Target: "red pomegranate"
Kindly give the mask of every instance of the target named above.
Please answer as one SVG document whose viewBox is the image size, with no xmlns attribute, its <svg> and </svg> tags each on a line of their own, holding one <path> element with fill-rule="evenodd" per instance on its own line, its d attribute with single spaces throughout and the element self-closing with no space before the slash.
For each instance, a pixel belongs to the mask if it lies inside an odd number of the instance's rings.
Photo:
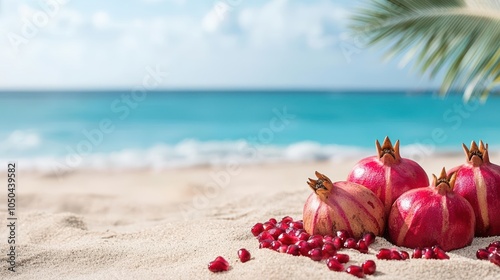
<svg viewBox="0 0 500 280">
<path fill-rule="evenodd" d="M 455 172 L 448 176 L 447 175 L 444 167 L 439 178 L 434 175 L 433 185 L 429 187 L 410 190 L 399 197 L 392 206 L 388 221 L 388 231 L 390 239 L 396 245 L 412 248 L 423 247 L 430 247 L 436 245 L 447 251 L 464 247 L 471 244 L 474 236 L 475 218 L 474 212 L 469 202 L 464 198 L 453 191 L 455 180 Z"/>
<path fill-rule="evenodd" d="M 381 235 L 384 231 L 385 221 L 384 207 L 382 202 L 368 189 L 358 184 L 350 182 L 337 182 L 333 183 L 329 178 L 322 174 L 316 171 L 317 180 L 309 179 L 308 184 L 314 192 L 310 195 L 305 204 L 303 211 L 303 217 L 304 229 L 311 235 L 315 234 L 326 235 L 328 234 L 335 235 L 336 231 L 341 230 L 347 231 L 349 235 L 358 239 L 366 232 L 372 232 L 377 235 Z"/>
<path fill-rule="evenodd" d="M 464 197 L 472 206 L 474 210 L 476 218 L 476 223 L 475 236 L 491 236 L 500 235 L 500 166 L 491 163 L 489 159 L 488 150 L 488 145 L 480 141 L 479 148 L 473 140 L 469 149 L 463 144 L 467 162 L 460 166 L 454 168 L 449 172 L 456 172 L 456 179 L 454 191 Z"/>
<path fill-rule="evenodd" d="M 420 165 L 411 159 L 401 158 L 399 148 L 399 139 L 393 146 L 389 138 L 385 137 L 382 147 L 377 139 L 376 141 L 377 155 L 365 158 L 358 162 L 347 177 L 347 181 L 357 183 L 366 187 L 375 193 L 385 205 L 385 213 L 387 216 L 393 203 L 400 195 L 409 190 L 429 186 L 428 176 Z"/>
</svg>

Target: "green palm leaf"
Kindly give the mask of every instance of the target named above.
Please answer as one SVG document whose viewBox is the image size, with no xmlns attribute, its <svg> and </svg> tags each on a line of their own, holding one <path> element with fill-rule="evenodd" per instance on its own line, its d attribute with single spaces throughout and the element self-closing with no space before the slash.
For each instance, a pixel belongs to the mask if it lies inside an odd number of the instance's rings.
<svg viewBox="0 0 500 280">
<path fill-rule="evenodd" d="M 463 92 L 464 99 L 477 98 L 486 98 L 493 88 L 500 83 L 500 0 L 371 0 L 366 8 L 361 8 L 352 16 L 351 28 L 357 36 L 366 39 L 367 45 L 373 45 L 383 43 L 390 44 L 389 57 L 401 54 L 406 54 L 405 59 L 415 61 L 415 67 L 420 70 L 422 74 L 428 73 L 432 79 L 442 70 L 445 74 L 441 89 L 442 94 L 455 90 Z"/>
</svg>

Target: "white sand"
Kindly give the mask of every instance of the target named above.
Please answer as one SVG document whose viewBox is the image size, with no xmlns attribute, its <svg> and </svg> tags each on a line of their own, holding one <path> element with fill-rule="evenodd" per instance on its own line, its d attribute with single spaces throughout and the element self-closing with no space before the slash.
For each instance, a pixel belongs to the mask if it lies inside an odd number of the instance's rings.
<svg viewBox="0 0 500 280">
<path fill-rule="evenodd" d="M 339 163 L 273 164 L 254 166 L 241 166 L 237 174 L 230 175 L 228 183 L 220 182 L 221 188 L 210 188 L 215 184 L 210 174 L 214 172 L 229 172 L 228 168 L 195 168 L 157 172 L 146 171 L 105 173 L 85 172 L 71 174 L 61 178 L 19 172 L 20 183 L 18 187 L 19 213 L 17 240 L 17 273 L 7 272 L 7 226 L 0 226 L 0 279 L 259 279 L 357 279 L 347 274 L 329 271 L 324 263 L 314 262 L 307 258 L 281 254 L 265 249 L 259 250 L 257 241 L 250 233 L 251 226 L 257 222 L 289 215 L 296 219 L 301 218 L 302 207 L 310 191 L 305 182 L 317 169 L 336 181 L 344 180 L 355 161 L 346 160 Z M 475 251 L 500 237 L 476 238 L 471 246 L 449 253 L 451 260 L 376 261 L 378 273 L 366 279 L 500 279 L 500 268 L 486 261 L 475 260 Z M 420 162 L 428 173 L 438 173 L 443 166 L 450 168 L 463 162 L 463 155 L 451 157 L 428 158 Z M 352 250 L 345 250 L 351 257 L 351 264 L 358 264 L 367 259 L 375 259 L 374 253 L 381 247 L 394 247 L 381 237 L 371 246 L 369 254 L 360 254 Z M 207 263 L 219 255 L 226 257 L 232 266 L 229 272 L 214 274 L 207 270 Z M 6 192 L 4 187 L 0 193 L 0 221 L 6 224 Z M 253 259 L 243 264 L 238 261 L 236 251 L 244 247 L 251 252 Z"/>
</svg>

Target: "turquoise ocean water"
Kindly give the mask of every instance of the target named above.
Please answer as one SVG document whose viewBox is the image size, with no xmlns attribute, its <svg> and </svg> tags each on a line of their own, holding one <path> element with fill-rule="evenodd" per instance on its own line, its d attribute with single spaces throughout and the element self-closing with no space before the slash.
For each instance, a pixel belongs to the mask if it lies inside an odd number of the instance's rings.
<svg viewBox="0 0 500 280">
<path fill-rule="evenodd" d="M 245 162 L 316 160 L 373 153 L 375 139 L 383 139 L 387 134 L 393 141 L 399 139 L 404 149 L 409 155 L 461 151 L 461 143 L 469 144 L 471 140 L 485 139 L 492 149 L 500 148 L 500 99 L 492 97 L 484 104 L 473 102 L 465 105 L 458 95 L 441 98 L 430 92 L 378 91 L 179 91 L 151 92 L 135 95 L 129 91 L 87 92 L 0 92 L 0 121 L 0 157 L 1 161 L 16 160 L 28 168 L 48 169 L 54 162 L 76 168 L 163 168 L 220 163 L 230 160 Z"/>
</svg>

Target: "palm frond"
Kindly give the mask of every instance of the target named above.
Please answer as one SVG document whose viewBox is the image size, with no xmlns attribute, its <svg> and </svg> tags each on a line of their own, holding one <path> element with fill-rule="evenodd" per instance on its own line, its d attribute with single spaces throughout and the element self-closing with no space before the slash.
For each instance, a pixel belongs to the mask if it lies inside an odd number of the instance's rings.
<svg viewBox="0 0 500 280">
<path fill-rule="evenodd" d="M 405 59 L 414 60 L 415 66 L 423 74 L 428 72 L 432 79 L 441 71 L 445 73 L 441 88 L 442 95 L 454 90 L 463 92 L 465 101 L 471 98 L 485 98 L 495 85 L 500 84 L 500 0 L 371 0 L 365 8 L 360 8 L 353 16 L 350 28 L 358 38 L 363 35 L 368 45 L 372 45 L 385 43 L 390 45 L 388 57 L 407 53 Z"/>
</svg>

